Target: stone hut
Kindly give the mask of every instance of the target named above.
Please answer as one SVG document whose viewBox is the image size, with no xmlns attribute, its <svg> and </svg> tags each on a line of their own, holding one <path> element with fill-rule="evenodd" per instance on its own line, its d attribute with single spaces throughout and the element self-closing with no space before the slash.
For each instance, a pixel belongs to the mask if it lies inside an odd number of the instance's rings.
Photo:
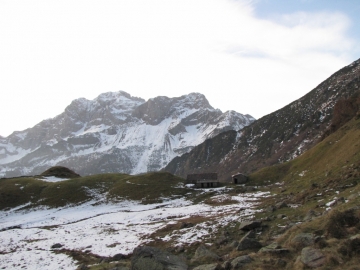
<svg viewBox="0 0 360 270">
<path fill-rule="evenodd" d="M 233 183 L 236 184 L 245 184 L 249 179 L 247 178 L 249 177 L 241 173 L 237 173 L 239 174 L 232 175 Z"/>
<path fill-rule="evenodd" d="M 218 187 L 219 185 L 218 176 L 217 178 L 217 173 L 203 173 L 201 174 L 188 174 L 187 176 L 186 183 L 189 184 L 193 184 L 198 188 L 205 188 Z"/>
</svg>

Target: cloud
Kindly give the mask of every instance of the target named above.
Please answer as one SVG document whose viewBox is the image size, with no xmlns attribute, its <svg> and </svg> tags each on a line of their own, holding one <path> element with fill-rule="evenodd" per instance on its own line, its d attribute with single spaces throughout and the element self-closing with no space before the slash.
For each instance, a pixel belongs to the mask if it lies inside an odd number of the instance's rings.
<svg viewBox="0 0 360 270">
<path fill-rule="evenodd" d="M 0 1 L 0 69 L 3 106 L 0 110 L 2 126 L 0 134 L 7 135 L 13 130 L 32 126 L 41 120 L 61 113 L 72 100 L 79 97 L 94 98 L 102 92 L 124 90 L 136 96 L 148 98 L 160 95 L 177 96 L 196 91 L 205 94 L 213 106 L 223 110 L 232 109 L 258 117 L 276 110 L 309 91 L 333 72 L 350 62 L 355 44 L 346 34 L 351 20 L 344 14 L 327 12 L 309 13 L 300 12 L 284 15 L 275 19 L 264 19 L 255 17 L 256 1 L 191 0 L 173 1 L 164 0 L 82 1 L 65 1 Z M 9 119 L 7 112 L 12 112 Z"/>
</svg>

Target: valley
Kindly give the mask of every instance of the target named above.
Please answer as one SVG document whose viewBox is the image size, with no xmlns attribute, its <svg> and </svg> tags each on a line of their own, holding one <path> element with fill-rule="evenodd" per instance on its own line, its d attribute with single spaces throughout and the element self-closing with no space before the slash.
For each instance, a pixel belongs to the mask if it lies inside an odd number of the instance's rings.
<svg viewBox="0 0 360 270">
<path fill-rule="evenodd" d="M 35 133 L 49 138 L 44 149 L 49 149 L 37 156 L 36 139 L 23 139 L 31 133 L 16 133 L 7 138 L 2 138 L 2 154 L 10 150 L 13 157 L 21 152 L 10 148 L 17 143 L 33 144 L 22 147 L 24 156 L 17 161 L 2 165 L 2 171 L 22 172 L 14 168 L 28 161 L 43 164 L 36 169 L 24 169 L 32 174 L 9 176 L 0 179 L 0 269 L 51 269 L 174 270 L 297 269 L 301 270 L 310 269 L 359 269 L 360 253 L 360 59 L 334 74 L 306 95 L 281 109 L 255 121 L 246 120 L 246 124 L 235 124 L 210 124 L 199 120 L 213 114 L 220 118 L 236 114 L 231 112 L 224 115 L 209 107 L 205 111 L 200 108 L 209 106 L 201 94 L 192 94 L 175 100 L 161 97 L 145 102 L 131 98 L 140 104 L 131 112 L 131 116 L 141 120 L 149 128 L 159 128 L 158 123 L 172 122 L 164 129 L 177 138 L 193 135 L 189 130 L 207 130 L 194 145 L 186 144 L 181 155 L 167 156 L 158 149 L 163 162 L 153 167 L 140 157 L 130 171 L 114 171 L 109 169 L 123 161 L 94 151 L 86 157 L 90 162 L 85 166 L 106 172 L 82 174 L 76 168 L 83 160 L 69 158 L 67 163 L 46 163 L 49 153 L 62 153 L 62 146 L 78 148 L 86 142 L 94 150 L 99 144 L 92 142 L 100 133 L 76 125 L 71 132 L 80 131 L 73 137 L 54 137 L 46 127 L 52 120 L 40 124 L 35 128 L 45 130 L 49 133 Z M 149 111 L 148 107 L 157 108 L 158 103 L 169 104 L 167 112 L 171 115 L 174 103 L 179 107 L 186 100 L 196 109 L 193 118 L 166 118 L 159 109 Z M 196 188 L 185 181 L 187 174 L 217 172 L 220 183 L 217 188 Z M 249 178 L 245 184 L 238 185 L 231 183 L 231 174 L 244 173 Z M 110 98 L 115 94 L 107 94 L 94 101 L 76 101 L 82 105 Z M 120 133 L 109 127 L 106 134 L 117 137 Z M 96 127 L 103 127 L 102 120 L 97 116 L 90 121 L 99 121 Z M 163 149 L 170 149 L 174 144 L 161 142 Z M 145 143 L 147 151 L 143 152 L 146 158 L 152 146 Z M 137 127 L 131 133 L 142 133 L 142 128 Z M 89 153 L 85 146 L 78 153 Z M 149 135 L 153 141 L 158 131 Z M 70 165 L 71 170 L 58 165 Z M 134 170 L 143 166 L 149 169 Z M 122 99 L 125 93 L 118 94 Z"/>
</svg>

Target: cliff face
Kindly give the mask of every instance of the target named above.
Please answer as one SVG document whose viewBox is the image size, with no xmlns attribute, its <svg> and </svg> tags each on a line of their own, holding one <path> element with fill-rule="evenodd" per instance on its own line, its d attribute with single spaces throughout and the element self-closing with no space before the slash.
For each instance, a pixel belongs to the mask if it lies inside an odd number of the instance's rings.
<svg viewBox="0 0 360 270">
<path fill-rule="evenodd" d="M 330 127 L 333 117 L 335 104 L 339 103 L 339 111 L 351 115 L 358 109 L 355 101 L 340 101 L 348 99 L 359 93 L 360 79 L 360 59 L 345 67 L 334 74 L 306 95 L 281 109 L 263 117 L 241 130 L 236 137 L 236 141 L 232 141 L 228 147 L 229 151 L 215 150 L 210 147 L 211 142 L 205 142 L 197 146 L 188 154 L 177 158 L 168 164 L 165 170 L 184 177 L 189 173 L 218 171 L 220 180 L 228 181 L 231 175 L 239 172 L 250 173 L 263 167 L 287 161 L 295 158 L 316 144 Z M 215 158 L 210 161 L 205 159 L 197 160 L 196 152 L 208 153 Z M 219 145 L 226 145 L 230 143 L 225 139 L 222 143 L 222 134 L 211 140 L 216 140 Z"/>
<path fill-rule="evenodd" d="M 92 100 L 82 98 L 75 100 L 67 107 L 63 113 L 52 119 L 45 120 L 30 129 L 19 132 L 15 132 L 7 138 L 0 138 L 0 176 L 8 177 L 31 174 L 37 174 L 52 166 L 59 165 L 72 168 L 82 175 L 110 172 L 118 172 L 134 174 L 158 170 L 167 165 L 170 160 L 189 151 L 198 144 L 226 130 L 238 130 L 254 121 L 251 116 L 229 111 L 224 113 L 211 107 L 204 95 L 197 93 L 193 93 L 176 98 L 156 97 L 146 101 L 140 98 L 133 97 L 124 91 L 113 93 L 105 93 Z"/>
</svg>

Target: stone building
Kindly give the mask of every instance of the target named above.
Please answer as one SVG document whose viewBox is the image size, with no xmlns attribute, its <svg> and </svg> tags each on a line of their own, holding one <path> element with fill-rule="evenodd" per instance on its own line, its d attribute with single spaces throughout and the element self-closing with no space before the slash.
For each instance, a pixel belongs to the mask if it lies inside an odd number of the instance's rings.
<svg viewBox="0 0 360 270">
<path fill-rule="evenodd" d="M 239 174 L 232 175 L 233 183 L 236 184 L 244 184 L 249 180 L 247 176 L 241 173 L 237 173 Z"/>
<path fill-rule="evenodd" d="M 193 184 L 198 188 L 205 188 L 218 187 L 219 185 L 218 176 L 217 178 L 217 173 L 203 173 L 199 174 L 189 174 L 187 175 L 186 184 Z"/>
</svg>

